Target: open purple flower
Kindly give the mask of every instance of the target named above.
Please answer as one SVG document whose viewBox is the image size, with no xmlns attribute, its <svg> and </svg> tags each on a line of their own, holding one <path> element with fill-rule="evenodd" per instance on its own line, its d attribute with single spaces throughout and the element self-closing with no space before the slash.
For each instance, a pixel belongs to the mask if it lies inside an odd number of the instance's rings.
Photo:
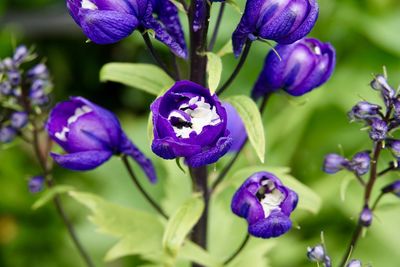
<svg viewBox="0 0 400 267">
<path fill-rule="evenodd" d="M 152 163 L 127 137 L 123 131 L 119 122 L 115 115 L 109 111 L 81 97 L 72 97 L 69 101 L 61 102 L 51 111 L 47 125 L 48 132 L 52 139 L 60 145 L 68 154 L 62 155 L 52 153 L 51 155 L 57 163 L 66 168 L 73 170 L 90 170 L 99 166 L 109 159 L 113 155 L 124 154 L 132 157 L 141 167 L 149 178 L 151 182 L 156 182 L 156 174 Z"/>
<path fill-rule="evenodd" d="M 247 0 L 245 10 L 240 22 L 232 36 L 234 52 L 236 56 L 240 55 L 245 42 L 249 39 L 261 38 L 275 41 L 280 44 L 290 44 L 306 36 L 312 29 L 318 17 L 319 9 L 316 0 L 285 0 L 281 1 L 273 0 Z"/>
<path fill-rule="evenodd" d="M 117 42 L 131 34 L 137 28 L 149 29 L 154 30 L 156 38 L 167 45 L 176 55 L 186 59 L 187 55 L 186 46 L 177 10 L 173 3 L 168 0 L 67 0 L 67 6 L 76 23 L 80 26 L 87 37 L 94 42 L 100 44 L 108 44 Z"/>
<path fill-rule="evenodd" d="M 195 83 L 188 81 L 179 81 L 170 89 L 165 94 L 154 101 L 151 106 L 151 110 L 153 114 L 154 138 L 152 145 L 153 152 L 164 159 L 171 159 L 179 157 L 184 157 L 188 165 L 192 167 L 199 167 L 216 162 L 222 156 L 227 153 L 231 146 L 232 140 L 227 129 L 227 115 L 216 95 L 211 95 L 209 90 Z"/>
<path fill-rule="evenodd" d="M 248 223 L 248 230 L 250 234 L 257 237 L 266 238 L 277 237 L 285 233 L 290 230 L 292 223 L 289 217 L 292 212 L 296 207 L 298 202 L 298 197 L 296 193 L 284 185 L 277 177 L 270 173 L 266 172 L 259 172 L 250 176 L 238 190 L 232 199 L 231 206 L 232 211 L 237 215 L 246 219 Z"/>
<path fill-rule="evenodd" d="M 300 96 L 318 87 L 324 83 L 330 78 L 335 66 L 335 49 L 328 43 L 323 43 L 316 39 L 310 38 L 306 38 L 289 45 L 277 45 L 275 48 L 276 52 L 270 51 L 265 60 L 264 67 L 253 89 L 252 94 L 253 98 L 258 98 L 266 94 L 282 89 L 292 96 Z M 278 56 L 276 53 L 280 54 L 280 59 Z"/>
</svg>

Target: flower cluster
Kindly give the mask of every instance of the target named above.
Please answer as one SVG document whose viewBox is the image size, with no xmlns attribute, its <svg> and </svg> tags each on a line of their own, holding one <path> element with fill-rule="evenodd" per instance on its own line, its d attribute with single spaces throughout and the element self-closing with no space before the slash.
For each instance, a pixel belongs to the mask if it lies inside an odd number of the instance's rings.
<svg viewBox="0 0 400 267">
<path fill-rule="evenodd" d="M 48 70 L 45 64 L 40 63 L 26 70 L 25 64 L 31 61 L 36 57 L 25 46 L 21 45 L 15 49 L 13 56 L 0 61 L 0 103 L 1 107 L 0 122 L 0 143 L 7 143 L 13 140 L 29 122 L 29 116 L 33 113 L 40 113 L 42 108 L 48 104 L 49 100 L 48 94 L 51 89 L 51 84 Z"/>
</svg>

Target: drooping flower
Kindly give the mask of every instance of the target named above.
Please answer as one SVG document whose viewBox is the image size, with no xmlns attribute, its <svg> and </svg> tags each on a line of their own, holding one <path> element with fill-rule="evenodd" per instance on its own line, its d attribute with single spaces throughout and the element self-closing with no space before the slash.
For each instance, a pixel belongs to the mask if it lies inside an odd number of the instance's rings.
<svg viewBox="0 0 400 267">
<path fill-rule="evenodd" d="M 283 185 L 281 181 L 273 174 L 266 172 L 259 172 L 250 176 L 236 192 L 232 199 L 231 206 L 232 211 L 237 215 L 246 219 L 248 223 L 248 230 L 251 235 L 262 238 L 270 238 L 282 235 L 291 229 L 292 223 L 290 219 L 290 215 L 297 205 L 298 197 L 296 193 L 287 187 Z"/>
<path fill-rule="evenodd" d="M 398 180 L 388 185 L 383 188 L 382 187 L 382 192 L 385 193 L 392 193 L 396 195 L 398 197 L 400 197 L 400 180 Z"/>
<path fill-rule="evenodd" d="M 361 176 L 365 174 L 369 171 L 370 165 L 371 160 L 370 151 L 363 151 L 355 154 L 351 160 L 346 164 L 346 168 L 351 171 L 355 172 L 357 175 Z"/>
<path fill-rule="evenodd" d="M 368 119 L 374 117 L 379 114 L 380 110 L 381 110 L 381 106 L 367 102 L 368 101 L 361 101 L 356 104 L 348 114 L 351 120 L 361 120 Z"/>
<path fill-rule="evenodd" d="M 389 106 L 391 103 L 396 93 L 396 92 L 389 84 L 386 78 L 382 75 L 377 75 L 370 84 L 373 89 L 380 91 L 384 99 L 386 105 Z"/>
<path fill-rule="evenodd" d="M 264 67 L 252 91 L 252 97 L 256 99 L 279 89 L 283 89 L 289 94 L 293 96 L 300 96 L 320 86 L 330 78 L 335 66 L 335 49 L 328 43 L 323 43 L 316 39 L 306 38 L 289 45 L 277 45 L 275 48 L 276 52 L 270 51 L 265 60 Z"/>
<path fill-rule="evenodd" d="M 90 170 L 95 168 L 107 161 L 112 155 L 124 154 L 130 156 L 139 164 L 152 183 L 156 181 L 156 174 L 152 163 L 127 137 L 123 131 L 119 122 L 115 115 L 109 111 L 81 97 L 72 97 L 69 101 L 61 102 L 51 111 L 47 125 L 48 132 L 52 139 L 60 145 L 67 153 L 63 155 L 53 153 L 51 154 L 54 160 L 63 167 L 73 170 Z"/>
<path fill-rule="evenodd" d="M 323 171 L 329 174 L 333 174 L 336 173 L 341 170 L 347 166 L 348 160 L 341 156 L 337 154 L 332 153 L 325 156 L 325 159 L 323 165 Z"/>
<path fill-rule="evenodd" d="M 235 56 L 239 56 L 245 43 L 248 39 L 252 40 L 258 38 L 266 39 L 275 41 L 280 44 L 290 44 L 306 36 L 312 29 L 318 17 L 319 8 L 316 0 L 247 0 L 245 10 L 240 22 L 233 34 L 232 39 Z"/>
<path fill-rule="evenodd" d="M 230 104 L 226 102 L 222 104 L 225 109 L 227 113 L 227 129 L 228 129 L 230 133 L 230 137 L 232 138 L 232 145 L 230 151 L 233 152 L 237 152 L 242 146 L 246 140 L 247 139 L 247 135 L 245 127 L 243 122 L 236 109 Z"/>
<path fill-rule="evenodd" d="M 313 262 L 321 263 L 325 266 L 323 267 L 331 267 L 331 260 L 329 256 L 327 254 L 324 245 L 320 244 L 316 245 L 318 246 L 312 247 L 308 247 L 307 252 L 307 256 L 309 260 Z"/>
<path fill-rule="evenodd" d="M 182 29 L 179 20 L 178 11 L 174 4 L 168 0 L 67 0 L 67 6 L 71 15 L 89 39 L 98 44 L 108 44 L 117 42 L 128 36 L 135 30 L 139 28 L 153 30 L 157 39 L 166 44 L 178 57 L 187 58 L 186 46 Z"/>
<path fill-rule="evenodd" d="M 192 167 L 199 167 L 216 162 L 222 156 L 227 153 L 231 146 L 232 140 L 227 129 L 227 114 L 216 95 L 211 95 L 209 90 L 195 83 L 188 81 L 179 81 L 170 89 L 165 94 L 154 101 L 151 106 L 151 110 L 153 115 L 154 137 L 152 144 L 152 149 L 155 154 L 165 159 L 173 159 L 179 157 L 184 157 L 188 165 Z"/>
</svg>

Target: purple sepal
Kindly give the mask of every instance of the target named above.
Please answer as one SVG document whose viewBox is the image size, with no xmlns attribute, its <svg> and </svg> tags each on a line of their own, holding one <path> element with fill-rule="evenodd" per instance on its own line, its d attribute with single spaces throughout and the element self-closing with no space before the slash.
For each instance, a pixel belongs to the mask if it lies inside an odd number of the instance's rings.
<svg viewBox="0 0 400 267">
<path fill-rule="evenodd" d="M 259 172 L 250 176 L 236 192 L 232 199 L 231 206 L 232 211 L 237 215 L 246 219 L 248 223 L 249 233 L 257 237 L 266 238 L 276 237 L 288 232 L 292 225 L 289 216 L 296 207 L 298 202 L 298 197 L 296 193 L 283 185 L 281 181 L 277 177 L 270 173 L 266 172 Z"/>
<path fill-rule="evenodd" d="M 215 146 L 210 148 L 210 149 L 194 155 L 186 158 L 186 163 L 190 166 L 195 168 L 210 164 L 217 162 L 220 158 L 228 152 L 232 144 L 232 139 L 228 137 L 221 137 L 217 142 Z"/>
<path fill-rule="evenodd" d="M 275 48 L 276 52 L 270 51 L 266 57 L 264 67 L 252 91 L 252 96 L 255 100 L 266 94 L 282 89 L 292 96 L 301 96 L 326 82 L 332 74 L 335 66 L 335 49 L 328 43 L 323 43 L 316 39 L 310 38 L 306 38 L 289 45 L 277 45 Z M 276 53 L 280 55 L 279 59 Z"/>
<path fill-rule="evenodd" d="M 131 157 L 135 160 L 145 173 L 149 179 L 151 183 L 156 183 L 157 181 L 157 177 L 155 169 L 150 159 L 147 158 L 123 133 L 120 149 L 121 153 L 127 155 Z"/>
<path fill-rule="evenodd" d="M 98 151 L 94 150 L 94 151 L 77 152 L 69 154 L 62 155 L 51 153 L 52 158 L 60 165 L 65 168 L 72 170 L 81 171 L 85 171 L 94 169 L 110 159 L 112 155 L 112 151 Z"/>
</svg>

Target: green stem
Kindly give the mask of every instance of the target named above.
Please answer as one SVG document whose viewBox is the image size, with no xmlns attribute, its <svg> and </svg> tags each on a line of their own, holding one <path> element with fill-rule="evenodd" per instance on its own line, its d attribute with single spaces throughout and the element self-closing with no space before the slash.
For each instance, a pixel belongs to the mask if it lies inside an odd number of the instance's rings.
<svg viewBox="0 0 400 267">
<path fill-rule="evenodd" d="M 222 2 L 220 6 L 220 7 L 217 19 L 215 26 L 210 43 L 209 44 L 208 51 L 212 51 L 214 47 L 218 36 L 219 28 L 220 28 L 223 16 L 225 10 L 226 2 Z"/>
<path fill-rule="evenodd" d="M 248 233 L 245 238 L 239 248 L 224 262 L 224 265 L 227 265 L 228 264 L 238 256 L 245 247 L 250 239 L 250 235 Z"/>
</svg>

